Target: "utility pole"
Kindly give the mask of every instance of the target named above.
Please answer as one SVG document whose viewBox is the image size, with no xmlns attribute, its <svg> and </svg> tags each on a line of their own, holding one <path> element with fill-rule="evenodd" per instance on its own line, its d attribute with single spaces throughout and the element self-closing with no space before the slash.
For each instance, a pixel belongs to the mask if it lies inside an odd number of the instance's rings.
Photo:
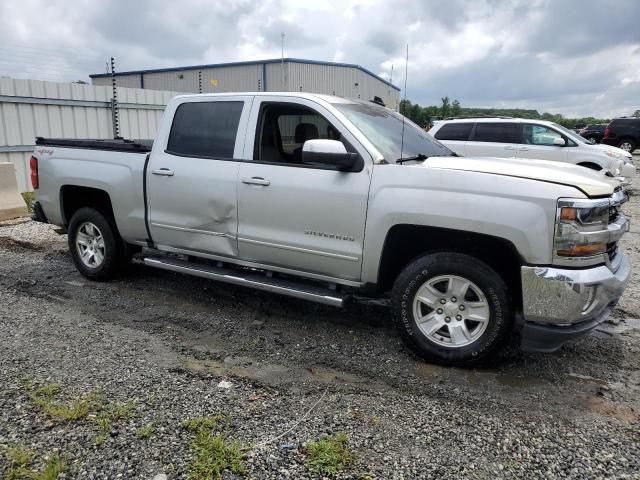
<svg viewBox="0 0 640 480">
<path fill-rule="evenodd" d="M 284 43 L 285 33 L 281 31 L 281 65 L 282 81 L 282 85 L 283 91 L 286 91 L 285 85 L 285 81 L 284 60 Z"/>
<path fill-rule="evenodd" d="M 115 62 L 114 57 L 111 57 L 111 67 L 112 89 L 112 98 L 111 102 L 112 116 L 112 123 L 114 139 L 120 138 L 119 125 L 119 116 L 117 96 L 117 89 L 115 67 Z"/>
</svg>

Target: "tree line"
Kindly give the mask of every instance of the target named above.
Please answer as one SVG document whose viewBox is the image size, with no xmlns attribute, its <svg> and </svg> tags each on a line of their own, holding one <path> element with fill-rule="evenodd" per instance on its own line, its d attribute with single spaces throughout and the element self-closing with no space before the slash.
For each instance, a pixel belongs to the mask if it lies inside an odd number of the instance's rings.
<svg viewBox="0 0 640 480">
<path fill-rule="evenodd" d="M 609 123 L 610 119 L 592 117 L 572 118 L 546 112 L 541 114 L 537 110 L 516 108 L 512 109 L 506 108 L 485 108 L 463 107 L 457 99 L 452 100 L 447 95 L 441 99 L 441 105 L 436 105 L 423 107 L 408 100 L 401 100 L 400 105 L 400 112 L 420 126 L 428 126 L 435 120 L 452 117 L 469 116 L 503 116 L 532 119 L 546 120 L 554 122 L 569 128 L 579 124 L 602 124 Z M 640 110 L 636 110 L 632 116 L 640 118 Z"/>
</svg>

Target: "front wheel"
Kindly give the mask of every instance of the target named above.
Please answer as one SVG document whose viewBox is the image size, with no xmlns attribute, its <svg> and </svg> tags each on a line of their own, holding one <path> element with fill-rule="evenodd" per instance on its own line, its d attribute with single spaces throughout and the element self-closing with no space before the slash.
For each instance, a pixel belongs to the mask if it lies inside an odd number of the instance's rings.
<svg viewBox="0 0 640 480">
<path fill-rule="evenodd" d="M 508 335 L 512 322 L 511 310 L 506 285 L 498 274 L 483 262 L 464 254 L 441 252 L 419 257 L 403 270 L 395 282 L 392 293 L 392 311 L 396 324 L 405 343 L 416 353 L 427 361 L 449 365 L 472 365 L 480 362 L 496 352 Z"/>
<path fill-rule="evenodd" d="M 123 261 L 124 251 L 120 238 L 116 230 L 102 213 L 92 208 L 81 208 L 72 216 L 68 230 L 68 240 L 70 252 L 76 267 L 83 276 L 93 280 L 107 280 L 114 276 Z"/>
</svg>

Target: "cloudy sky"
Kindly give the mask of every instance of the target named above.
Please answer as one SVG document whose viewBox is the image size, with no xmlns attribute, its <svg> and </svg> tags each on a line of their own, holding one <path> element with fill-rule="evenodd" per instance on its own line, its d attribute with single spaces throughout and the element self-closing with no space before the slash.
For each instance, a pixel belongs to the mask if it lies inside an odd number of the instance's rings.
<svg viewBox="0 0 640 480">
<path fill-rule="evenodd" d="M 104 72 L 109 56 L 115 56 L 118 71 L 280 57 L 280 32 L 285 32 L 285 56 L 359 64 L 388 79 L 393 65 L 393 83 L 404 86 L 404 51 L 409 44 L 408 98 L 423 105 L 436 104 L 443 95 L 459 99 L 464 106 L 525 107 L 573 116 L 593 115 L 607 117 L 632 114 L 640 105 L 640 0 L 468 0 L 416 1 L 328 0 L 305 1 L 283 0 L 1 0 L 0 5 L 0 76 L 61 81 L 87 79 L 89 74 Z"/>
</svg>

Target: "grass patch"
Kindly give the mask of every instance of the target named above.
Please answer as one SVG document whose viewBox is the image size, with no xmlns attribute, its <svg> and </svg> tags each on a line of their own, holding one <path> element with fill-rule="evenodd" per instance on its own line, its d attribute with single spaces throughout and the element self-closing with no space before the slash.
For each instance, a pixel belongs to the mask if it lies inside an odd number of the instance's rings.
<svg viewBox="0 0 640 480">
<path fill-rule="evenodd" d="M 34 200 L 34 192 L 25 192 L 21 194 L 24 201 L 25 201 L 29 213 L 32 213 L 32 203 Z"/>
<path fill-rule="evenodd" d="M 136 410 L 137 406 L 137 403 L 133 401 L 123 403 L 115 402 L 108 405 L 100 411 L 99 411 L 94 420 L 97 427 L 98 431 L 94 440 L 97 445 L 100 445 L 105 442 L 112 429 L 113 423 L 134 418 L 137 414 Z"/>
<path fill-rule="evenodd" d="M 99 410 L 103 402 L 103 398 L 99 393 L 95 392 L 76 398 L 71 399 L 67 401 L 60 401 L 55 398 L 63 391 L 58 384 L 47 384 L 35 389 L 31 388 L 30 398 L 33 405 L 53 419 L 61 421 L 76 421 L 87 417 L 90 412 Z"/>
<path fill-rule="evenodd" d="M 65 422 L 83 420 L 89 416 L 98 429 L 95 440 L 96 444 L 104 443 L 111 431 L 113 423 L 129 420 L 137 415 L 137 405 L 136 401 L 105 403 L 104 394 L 95 391 L 85 395 L 63 401 L 59 398 L 65 396 L 62 387 L 57 384 L 47 384 L 36 387 L 30 378 L 23 378 L 20 382 L 21 386 L 27 391 L 33 407 L 43 412 L 54 420 Z"/>
<path fill-rule="evenodd" d="M 224 436 L 220 434 L 213 435 L 212 433 L 204 431 L 199 431 L 190 446 L 194 457 L 188 468 L 188 480 L 197 480 L 222 479 L 222 474 L 226 469 L 237 474 L 242 474 L 246 473 L 246 468 L 244 464 L 245 453 L 243 447 L 237 442 L 230 441 Z"/>
<path fill-rule="evenodd" d="M 244 462 L 248 448 L 235 441 L 231 441 L 222 433 L 218 431 L 226 425 L 227 416 L 219 414 L 212 416 L 184 420 L 182 425 L 187 431 L 195 433 L 195 437 L 190 444 L 190 449 L 193 457 L 187 471 L 187 479 L 192 480 L 221 480 L 223 472 L 228 470 L 236 474 L 246 474 L 246 467 Z"/>
<path fill-rule="evenodd" d="M 136 408 L 137 410 L 137 402 L 133 401 L 129 401 L 124 403 L 118 402 L 111 403 L 104 412 L 108 417 L 111 421 L 115 421 L 126 420 L 133 418 L 137 415 Z"/>
<path fill-rule="evenodd" d="M 343 433 L 337 433 L 336 435 L 317 441 L 309 442 L 306 449 L 307 453 L 306 465 L 311 472 L 322 475 L 334 475 L 340 472 L 350 465 L 355 459 L 355 455 L 348 444 L 349 439 L 347 435 Z"/>
<path fill-rule="evenodd" d="M 155 422 L 152 422 L 140 427 L 136 430 L 136 434 L 138 438 L 143 439 L 147 439 L 151 437 L 155 432 L 156 425 Z"/>
<path fill-rule="evenodd" d="M 8 462 L 8 469 L 4 472 L 3 480 L 56 480 L 66 469 L 66 465 L 63 459 L 56 453 L 48 456 L 43 463 L 42 469 L 36 469 L 34 465 L 37 461 L 35 452 L 24 445 L 17 445 L 8 448 L 5 455 Z"/>
<path fill-rule="evenodd" d="M 204 431 L 210 432 L 214 430 L 223 425 L 226 421 L 226 416 L 222 414 L 218 414 L 212 416 L 187 419 L 182 422 L 182 427 L 191 432 L 195 432 Z"/>
<path fill-rule="evenodd" d="M 36 455 L 34 451 L 23 445 L 16 445 L 8 448 L 6 453 L 6 457 L 12 467 L 24 467 L 30 465 L 34 459 Z"/>
</svg>

